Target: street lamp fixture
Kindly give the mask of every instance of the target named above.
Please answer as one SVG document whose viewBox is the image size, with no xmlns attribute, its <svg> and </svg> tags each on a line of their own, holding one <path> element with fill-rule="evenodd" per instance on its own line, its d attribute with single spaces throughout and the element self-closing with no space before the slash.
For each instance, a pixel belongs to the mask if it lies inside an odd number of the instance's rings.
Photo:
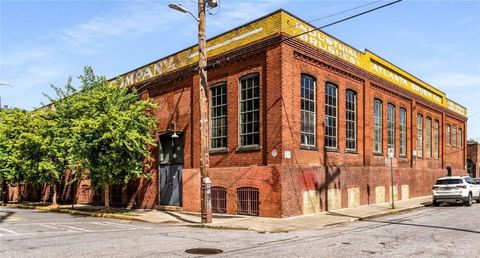
<svg viewBox="0 0 480 258">
<path fill-rule="evenodd" d="M 189 13 L 198 23 L 199 21 L 200 20 L 187 9 L 183 7 L 179 4 L 173 3 L 171 3 L 167 6 L 170 8 L 177 11 L 184 13 Z"/>
</svg>

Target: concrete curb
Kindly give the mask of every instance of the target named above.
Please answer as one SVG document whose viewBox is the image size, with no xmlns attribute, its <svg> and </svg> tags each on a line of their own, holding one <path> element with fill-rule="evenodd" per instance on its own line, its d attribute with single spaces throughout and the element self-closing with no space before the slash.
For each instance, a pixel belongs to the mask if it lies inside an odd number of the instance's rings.
<svg viewBox="0 0 480 258">
<path fill-rule="evenodd" d="M 120 214 L 100 212 L 95 212 L 76 210 L 61 208 L 48 208 L 48 206 L 38 206 L 23 204 L 0 204 L 0 206 L 4 206 L 12 208 L 33 209 L 51 212 L 64 213 L 64 214 L 77 215 L 125 220 L 148 222 L 149 223 L 156 223 L 133 216 Z M 280 228 L 270 229 L 272 230 L 250 226 L 231 225 L 213 224 L 182 224 L 182 226 L 187 226 L 197 228 L 219 229 L 230 230 L 248 230 L 260 233 L 289 233 L 287 232 L 303 229 L 307 229 L 302 227 L 293 227 L 289 226 Z M 316 227 L 311 228 L 320 228 L 338 225 L 356 221 L 365 221 L 376 218 L 389 215 L 397 214 L 429 206 L 431 204 L 425 203 L 414 206 L 403 208 L 374 213 L 365 216 L 348 219 L 344 221 L 329 223 Z M 169 224 L 177 221 L 166 221 L 162 222 L 157 222 L 162 224 L 167 223 Z"/>
<path fill-rule="evenodd" d="M 9 207 L 9 208 L 32 209 L 39 210 L 43 211 L 61 213 L 73 215 L 78 215 L 96 217 L 108 218 L 126 220 L 138 221 L 149 222 L 135 217 L 134 216 L 119 214 L 100 212 L 91 212 L 87 211 L 75 210 L 60 208 L 48 208 L 48 206 L 37 206 L 22 204 L 2 204 L 1 206 Z"/>
<path fill-rule="evenodd" d="M 191 227 L 204 228 L 217 229 L 240 230 L 248 230 L 255 231 L 259 233 L 288 233 L 288 232 L 302 229 L 306 228 L 291 227 L 287 227 L 279 229 L 267 230 L 269 229 L 262 229 L 254 227 L 246 226 L 225 225 L 205 224 L 199 225 L 191 225 Z M 372 214 L 361 217 L 356 218 L 352 218 L 344 221 L 338 222 L 329 223 L 315 228 L 320 228 L 333 226 L 347 223 L 357 221 L 367 220 L 384 216 L 396 214 L 421 208 L 429 205 L 426 204 L 422 204 L 414 206 L 398 209 L 385 211 Z"/>
</svg>

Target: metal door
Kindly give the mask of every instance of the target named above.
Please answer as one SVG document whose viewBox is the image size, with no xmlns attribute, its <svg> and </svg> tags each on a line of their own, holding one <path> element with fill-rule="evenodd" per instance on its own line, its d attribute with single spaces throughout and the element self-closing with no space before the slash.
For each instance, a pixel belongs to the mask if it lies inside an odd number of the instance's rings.
<svg viewBox="0 0 480 258">
<path fill-rule="evenodd" d="M 182 181 L 183 159 L 183 135 L 173 134 L 168 134 L 160 137 L 160 142 L 159 146 L 160 150 L 160 180 L 159 184 L 160 188 L 159 199 L 160 205 L 181 206 L 182 204 Z"/>
</svg>

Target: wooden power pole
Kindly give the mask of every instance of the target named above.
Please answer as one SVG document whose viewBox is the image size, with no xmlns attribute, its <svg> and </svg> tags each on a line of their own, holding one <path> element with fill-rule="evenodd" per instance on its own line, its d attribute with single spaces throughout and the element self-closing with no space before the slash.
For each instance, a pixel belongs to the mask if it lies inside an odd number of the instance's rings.
<svg viewBox="0 0 480 258">
<path fill-rule="evenodd" d="M 211 183 L 208 172 L 209 166 L 209 149 L 210 131 L 209 107 L 208 103 L 209 91 L 207 80 L 207 73 L 206 69 L 207 63 L 207 54 L 205 30 L 205 11 L 206 5 L 205 0 L 198 0 L 198 19 L 199 61 L 199 75 L 200 79 L 199 88 L 200 120 L 201 154 L 201 164 L 200 168 L 201 176 L 201 223 L 212 223 L 211 190 Z"/>
</svg>

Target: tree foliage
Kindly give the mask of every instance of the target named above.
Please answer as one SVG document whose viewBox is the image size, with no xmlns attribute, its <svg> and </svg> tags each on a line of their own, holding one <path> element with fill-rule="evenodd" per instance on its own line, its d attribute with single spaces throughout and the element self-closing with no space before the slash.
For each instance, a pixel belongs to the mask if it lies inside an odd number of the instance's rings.
<svg viewBox="0 0 480 258">
<path fill-rule="evenodd" d="M 95 188 L 105 187 L 106 191 L 111 184 L 126 184 L 132 179 L 145 176 L 143 165 L 146 160 L 151 159 L 149 149 L 155 142 L 153 136 L 156 124 L 153 114 L 156 105 L 150 100 L 140 100 L 135 89 L 128 89 L 110 85 L 104 77 L 95 75 L 92 69 L 87 67 L 80 79 L 82 85 L 78 88 L 71 85 L 71 78 L 64 88 L 53 87 L 56 97 L 48 97 L 51 103 L 40 110 L 28 112 L 16 109 L 3 109 L 0 113 L 0 174 L 10 183 L 29 181 L 39 183 L 47 183 L 54 186 L 54 198 L 56 191 L 56 186 L 67 168 L 81 167 L 89 170 L 88 174 Z M 105 204 L 108 208 L 108 197 Z"/>
</svg>

